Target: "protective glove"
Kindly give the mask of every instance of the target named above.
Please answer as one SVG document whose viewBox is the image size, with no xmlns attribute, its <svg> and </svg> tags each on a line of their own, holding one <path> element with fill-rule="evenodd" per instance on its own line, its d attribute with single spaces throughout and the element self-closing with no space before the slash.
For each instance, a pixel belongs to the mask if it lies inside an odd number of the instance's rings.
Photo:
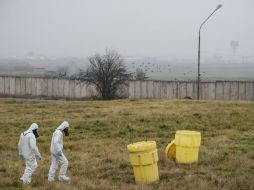
<svg viewBox="0 0 254 190">
<path fill-rule="evenodd" d="M 42 156 L 40 155 L 36 156 L 38 157 L 38 160 L 42 160 Z"/>
<path fill-rule="evenodd" d="M 20 160 L 24 160 L 25 159 L 23 155 L 19 155 L 19 158 Z"/>
<path fill-rule="evenodd" d="M 57 156 L 62 156 L 63 152 L 62 154 L 62 151 L 58 151 L 60 152 L 57 152 Z"/>
</svg>

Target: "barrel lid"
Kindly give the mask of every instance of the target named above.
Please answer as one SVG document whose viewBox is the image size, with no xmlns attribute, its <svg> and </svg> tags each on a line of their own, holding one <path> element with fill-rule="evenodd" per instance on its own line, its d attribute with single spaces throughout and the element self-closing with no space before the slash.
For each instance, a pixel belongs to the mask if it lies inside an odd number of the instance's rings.
<svg viewBox="0 0 254 190">
<path fill-rule="evenodd" d="M 134 143 L 128 145 L 127 148 L 129 152 L 138 152 L 145 151 L 149 150 L 156 149 L 156 142 L 154 141 L 143 141 Z"/>
<path fill-rule="evenodd" d="M 165 150 L 165 154 L 166 158 L 173 159 L 177 158 L 176 157 L 176 149 L 175 140 L 174 140 L 170 142 L 167 146 Z"/>
<path fill-rule="evenodd" d="M 183 130 L 179 130 L 175 132 L 177 133 L 175 134 L 189 135 L 191 136 L 196 135 L 197 136 L 201 136 L 201 133 L 197 131 Z"/>
</svg>

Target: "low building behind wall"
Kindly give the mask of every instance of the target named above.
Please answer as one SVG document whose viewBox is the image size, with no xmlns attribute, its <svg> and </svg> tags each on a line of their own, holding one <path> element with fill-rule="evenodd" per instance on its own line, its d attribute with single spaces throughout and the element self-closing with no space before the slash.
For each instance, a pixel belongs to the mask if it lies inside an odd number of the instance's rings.
<svg viewBox="0 0 254 190">
<path fill-rule="evenodd" d="M 52 78 L 26 77 L 0 76 L 0 97 L 36 98 L 55 99 L 93 99 L 97 94 L 95 87 L 75 80 Z M 130 81 L 121 87 L 118 92 L 118 98 L 143 99 L 197 99 L 197 83 L 193 81 L 158 81 L 146 80 L 144 81 Z M 254 82 L 248 81 L 213 81 L 209 82 L 201 82 L 200 95 L 201 99 L 206 100 L 254 100 Z"/>
</svg>

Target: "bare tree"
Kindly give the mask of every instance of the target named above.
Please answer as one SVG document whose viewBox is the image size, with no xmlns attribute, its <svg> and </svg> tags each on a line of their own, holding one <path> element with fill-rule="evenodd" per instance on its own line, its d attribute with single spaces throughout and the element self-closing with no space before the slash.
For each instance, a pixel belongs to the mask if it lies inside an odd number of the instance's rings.
<svg viewBox="0 0 254 190">
<path fill-rule="evenodd" d="M 107 48 L 104 55 L 99 54 L 95 54 L 95 55 L 89 58 L 90 65 L 89 66 L 86 70 L 87 71 L 81 71 L 79 75 L 79 80 L 83 81 L 90 84 L 94 85 L 99 93 L 102 99 L 107 100 L 113 99 L 116 98 L 116 94 L 118 89 L 123 85 L 124 85 L 127 80 L 131 79 L 132 75 L 130 72 L 129 74 L 125 65 L 124 66 L 124 61 L 122 57 L 114 50 L 107 50 Z"/>
</svg>

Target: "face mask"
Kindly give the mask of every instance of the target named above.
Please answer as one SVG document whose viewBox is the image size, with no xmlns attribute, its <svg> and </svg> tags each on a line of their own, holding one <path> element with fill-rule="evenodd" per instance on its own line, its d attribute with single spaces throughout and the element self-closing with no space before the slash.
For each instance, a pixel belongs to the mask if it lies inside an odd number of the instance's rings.
<svg viewBox="0 0 254 190">
<path fill-rule="evenodd" d="M 64 135 L 67 136 L 69 135 L 68 128 L 66 128 L 62 131 L 66 134 Z"/>
<path fill-rule="evenodd" d="M 37 131 L 37 129 L 36 129 L 32 131 L 34 132 L 33 133 L 37 139 L 39 136 L 39 135 Z"/>
</svg>

